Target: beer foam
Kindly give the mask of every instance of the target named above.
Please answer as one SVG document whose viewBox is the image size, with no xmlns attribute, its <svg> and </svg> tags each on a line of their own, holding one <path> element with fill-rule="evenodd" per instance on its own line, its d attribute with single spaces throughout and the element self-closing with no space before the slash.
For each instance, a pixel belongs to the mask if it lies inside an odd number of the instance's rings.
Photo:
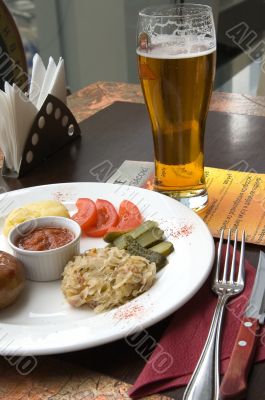
<svg viewBox="0 0 265 400">
<path fill-rule="evenodd" d="M 193 38 L 189 36 L 187 37 L 174 37 L 167 35 L 161 35 L 151 41 L 152 43 L 149 49 L 145 50 L 138 47 L 136 51 L 138 55 L 145 57 L 160 59 L 177 59 L 190 58 L 202 56 L 212 53 L 216 50 L 216 45 L 214 41 L 209 39 L 203 39 Z"/>
</svg>

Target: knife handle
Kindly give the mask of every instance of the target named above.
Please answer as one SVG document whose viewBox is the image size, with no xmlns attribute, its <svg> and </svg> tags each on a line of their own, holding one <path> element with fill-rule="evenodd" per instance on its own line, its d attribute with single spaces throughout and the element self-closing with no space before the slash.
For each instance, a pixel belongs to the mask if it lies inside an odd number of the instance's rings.
<svg viewBox="0 0 265 400">
<path fill-rule="evenodd" d="M 259 324 L 257 319 L 244 317 L 241 323 L 240 327 L 227 369 L 223 378 L 220 390 L 220 400 L 236 399 L 238 400 L 246 398 L 245 397 L 247 386 L 247 377 L 254 357 L 257 338 L 257 333 L 259 329 Z"/>
</svg>

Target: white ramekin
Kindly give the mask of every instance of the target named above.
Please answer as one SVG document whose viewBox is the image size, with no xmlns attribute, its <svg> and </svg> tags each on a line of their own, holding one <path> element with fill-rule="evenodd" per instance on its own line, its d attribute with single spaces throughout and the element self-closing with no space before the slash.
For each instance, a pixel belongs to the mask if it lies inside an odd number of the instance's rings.
<svg viewBox="0 0 265 400">
<path fill-rule="evenodd" d="M 35 281 L 53 281 L 61 278 L 61 275 L 68 261 L 74 256 L 80 254 L 80 246 L 81 228 L 76 222 L 68 218 L 51 216 L 53 217 L 43 217 L 34 219 L 20 224 L 13 228 L 8 237 L 8 242 L 13 251 L 15 257 L 19 259 L 24 264 L 26 278 Z M 17 239 L 28 232 L 40 227 L 57 227 L 69 229 L 74 235 L 74 239 L 69 243 L 59 248 L 55 249 L 40 251 L 31 251 L 18 248 L 15 244 Z"/>
</svg>

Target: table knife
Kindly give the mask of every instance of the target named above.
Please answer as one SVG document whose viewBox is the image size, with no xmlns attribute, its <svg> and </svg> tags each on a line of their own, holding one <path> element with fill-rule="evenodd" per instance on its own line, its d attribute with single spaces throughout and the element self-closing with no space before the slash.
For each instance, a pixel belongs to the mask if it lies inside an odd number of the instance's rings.
<svg viewBox="0 0 265 400">
<path fill-rule="evenodd" d="M 257 340 L 260 327 L 265 322 L 265 253 L 260 252 L 259 261 L 255 279 L 252 291 L 244 314 L 242 318 L 241 324 L 227 369 L 223 378 L 220 390 L 220 400 L 237 399 L 244 399 L 246 394 L 248 374 L 254 357 Z"/>
</svg>

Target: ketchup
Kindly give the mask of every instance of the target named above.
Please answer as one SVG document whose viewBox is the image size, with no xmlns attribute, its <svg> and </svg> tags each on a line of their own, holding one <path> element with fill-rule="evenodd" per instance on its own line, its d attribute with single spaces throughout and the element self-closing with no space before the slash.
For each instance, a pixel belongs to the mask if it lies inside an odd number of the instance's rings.
<svg viewBox="0 0 265 400">
<path fill-rule="evenodd" d="M 44 227 L 42 228 L 38 228 L 25 235 L 18 238 L 16 242 L 16 246 L 21 249 L 32 251 L 42 251 L 54 249 L 59 248 L 71 242 L 74 238 L 74 234 L 69 230 L 65 228 Z"/>
</svg>

